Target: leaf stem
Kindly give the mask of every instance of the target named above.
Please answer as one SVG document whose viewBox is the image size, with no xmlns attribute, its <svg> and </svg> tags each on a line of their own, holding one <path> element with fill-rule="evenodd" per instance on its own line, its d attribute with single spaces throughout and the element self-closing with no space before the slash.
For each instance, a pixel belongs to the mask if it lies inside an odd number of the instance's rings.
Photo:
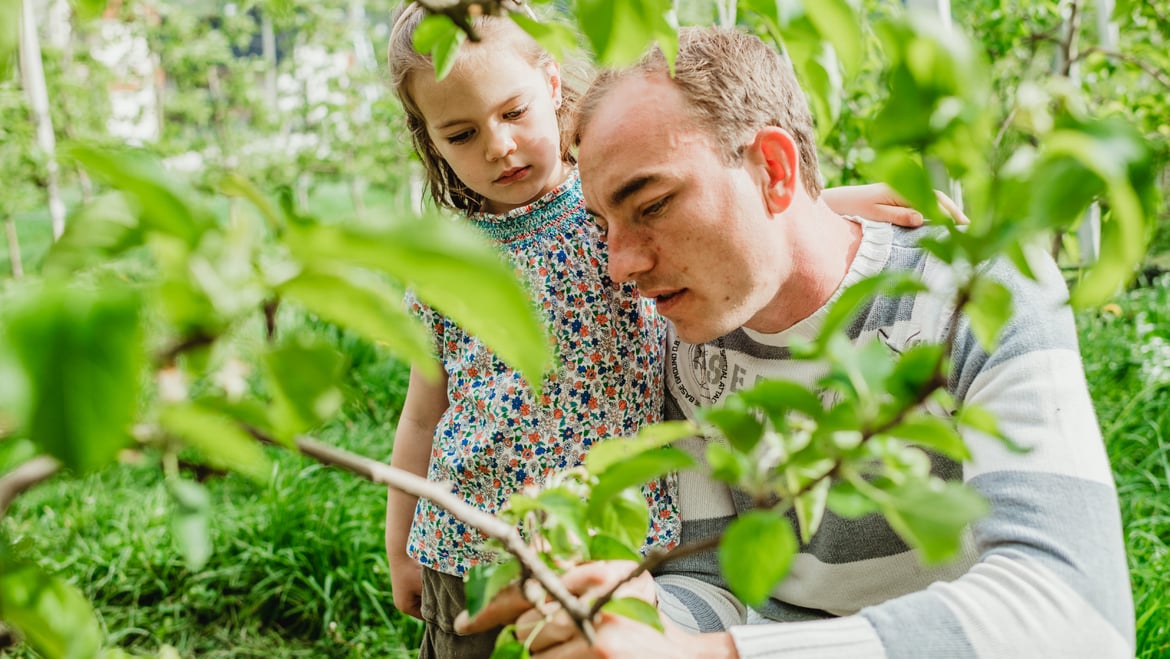
<svg viewBox="0 0 1170 659">
<path fill-rule="evenodd" d="M 52 457 L 42 455 L 33 458 L 17 467 L 0 478 L 0 520 L 4 517 L 9 507 L 16 497 L 25 491 L 55 475 L 62 467 L 61 463 Z"/>
</svg>

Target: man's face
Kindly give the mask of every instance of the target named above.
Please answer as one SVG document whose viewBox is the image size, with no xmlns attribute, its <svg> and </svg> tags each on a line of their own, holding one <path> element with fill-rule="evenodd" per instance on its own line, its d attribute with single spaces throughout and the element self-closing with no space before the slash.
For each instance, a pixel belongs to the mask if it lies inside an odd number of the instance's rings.
<svg viewBox="0 0 1170 659">
<path fill-rule="evenodd" d="M 718 338 L 742 326 L 752 327 L 752 319 L 775 300 L 789 262 L 782 227 L 767 208 L 764 192 L 769 178 L 749 155 L 738 165 L 725 164 L 714 141 L 689 118 L 684 97 L 665 76 L 633 77 L 619 83 L 604 96 L 580 138 L 579 167 L 586 204 L 606 236 L 610 276 L 616 281 L 636 281 L 641 295 L 655 299 L 659 313 L 672 321 L 681 339 L 693 344 Z"/>
</svg>

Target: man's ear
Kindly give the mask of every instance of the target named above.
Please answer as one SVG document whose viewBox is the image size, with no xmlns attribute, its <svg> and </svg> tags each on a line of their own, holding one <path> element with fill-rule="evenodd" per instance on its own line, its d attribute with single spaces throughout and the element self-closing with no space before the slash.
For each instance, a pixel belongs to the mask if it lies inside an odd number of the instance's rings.
<svg viewBox="0 0 1170 659">
<path fill-rule="evenodd" d="M 792 204 L 799 180 L 799 161 L 798 148 L 794 139 L 787 131 L 779 127 L 769 126 L 759 130 L 750 148 L 753 157 L 758 159 L 761 175 L 760 181 L 768 208 L 773 214 L 783 212 Z"/>
</svg>

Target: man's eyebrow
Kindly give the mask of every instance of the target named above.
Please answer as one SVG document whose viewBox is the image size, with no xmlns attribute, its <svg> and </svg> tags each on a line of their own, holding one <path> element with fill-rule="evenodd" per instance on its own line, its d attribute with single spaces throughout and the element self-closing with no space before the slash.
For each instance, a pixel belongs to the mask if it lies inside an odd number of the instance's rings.
<svg viewBox="0 0 1170 659">
<path fill-rule="evenodd" d="M 655 175 L 645 175 L 631 179 L 611 194 L 609 201 L 610 205 L 615 207 L 624 203 L 627 199 L 652 183 L 656 182 L 659 178 Z"/>
</svg>

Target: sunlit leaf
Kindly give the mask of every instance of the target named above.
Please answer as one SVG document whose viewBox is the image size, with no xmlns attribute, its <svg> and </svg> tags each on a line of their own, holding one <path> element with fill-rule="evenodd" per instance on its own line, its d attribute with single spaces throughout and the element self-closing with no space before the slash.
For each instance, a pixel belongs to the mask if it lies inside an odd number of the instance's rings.
<svg viewBox="0 0 1170 659">
<path fill-rule="evenodd" d="M 764 434 L 764 425 L 758 417 L 756 412 L 747 408 L 741 404 L 736 407 L 730 399 L 727 404 L 719 408 L 704 410 L 702 416 L 704 420 L 715 425 L 727 439 L 730 444 L 738 450 L 745 453 L 750 452 L 758 443 Z"/>
<path fill-rule="evenodd" d="M 804 7 L 810 20 L 815 26 L 820 34 L 833 46 L 848 76 L 853 76 L 858 73 L 864 58 L 865 38 L 858 17 L 846 0 L 817 0 L 804 3 Z"/>
<path fill-rule="evenodd" d="M 465 577 L 465 586 L 466 608 L 470 616 L 476 615 L 502 590 L 515 581 L 520 576 L 520 563 L 512 556 L 500 563 L 492 564 L 478 564 L 471 567 Z"/>
<path fill-rule="evenodd" d="M 640 491 L 632 488 L 624 490 L 617 496 L 610 498 L 606 505 L 589 509 L 589 520 L 591 527 L 624 543 L 629 547 L 640 547 L 645 541 L 650 524 L 650 515 L 647 501 Z M 590 557 L 594 560 L 600 560 L 596 557 Z"/>
<path fill-rule="evenodd" d="M 739 398 L 749 405 L 763 410 L 771 420 L 774 427 L 778 429 L 786 427 L 786 416 L 794 411 L 812 419 L 818 418 L 824 410 L 820 398 L 806 387 L 791 381 L 775 380 L 763 380 L 748 389 L 735 393 Z"/>
<path fill-rule="evenodd" d="M 530 655 L 526 645 L 518 641 L 515 634 L 515 625 L 508 625 L 503 628 L 497 637 L 495 645 L 492 653 L 489 659 L 529 659 Z"/>
<path fill-rule="evenodd" d="M 112 288 L 94 291 L 48 286 L 40 289 L 34 298 L 14 302 L 5 313 L 7 343 L 20 364 L 28 382 L 26 420 L 19 425 L 27 429 L 27 436 L 68 468 L 82 472 L 96 469 L 113 461 L 120 450 L 129 444 L 128 429 L 138 410 L 143 360 L 142 331 L 139 323 L 140 301 L 135 294 Z"/>
<path fill-rule="evenodd" d="M 677 51 L 677 38 L 674 28 L 667 18 L 672 8 L 671 0 L 578 0 L 576 10 L 580 31 L 587 37 L 599 62 L 606 65 L 621 66 L 636 61 L 651 44 L 657 42 L 671 64 Z"/>
<path fill-rule="evenodd" d="M 441 80 L 448 74 L 455 63 L 460 46 L 466 38 L 466 34 L 447 16 L 442 14 L 428 14 L 420 23 L 413 36 L 413 44 L 416 51 L 431 56 L 437 79 Z"/>
<path fill-rule="evenodd" d="M 824 517 L 828 495 L 832 481 L 828 478 L 823 478 L 807 492 L 794 499 L 793 505 L 797 515 L 801 541 L 805 543 L 809 543 L 817 531 Z"/>
<path fill-rule="evenodd" d="M 621 540 L 604 533 L 596 533 L 589 538 L 589 554 L 590 560 L 626 560 L 636 562 L 641 560 L 641 555 Z"/>
<path fill-rule="evenodd" d="M 520 12 L 510 12 L 509 16 L 515 22 L 557 60 L 563 61 L 566 55 L 577 48 L 577 35 L 569 26 L 553 21 L 537 21 Z"/>
<path fill-rule="evenodd" d="M 1003 285 L 985 278 L 978 279 L 970 300 L 964 309 L 971 322 L 971 328 L 981 346 L 988 352 L 994 351 L 1000 332 L 1012 316 L 1012 296 L 1010 291 Z"/>
<path fill-rule="evenodd" d="M 112 193 L 97 198 L 71 215 L 61 238 L 51 246 L 43 267 L 45 275 L 66 275 L 122 253 L 128 249 L 142 244 L 143 236 L 136 214 L 127 204 L 124 195 Z"/>
<path fill-rule="evenodd" d="M 399 356 L 432 375 L 437 375 L 431 335 L 402 306 L 403 291 L 388 285 L 379 285 L 371 281 L 356 281 L 349 278 L 325 273 L 305 272 L 278 287 L 281 294 L 295 300 L 323 319 L 353 331 L 374 342 L 384 344 Z"/>
<path fill-rule="evenodd" d="M 598 482 L 594 487 L 589 503 L 591 511 L 606 505 L 624 489 L 641 485 L 670 473 L 694 466 L 695 461 L 687 452 L 670 447 L 665 447 L 639 454 L 612 466 L 603 473 L 598 476 Z"/>
<path fill-rule="evenodd" d="M 798 549 L 797 540 L 788 520 L 771 511 L 757 510 L 740 516 L 727 528 L 720 543 L 718 555 L 721 571 L 733 593 L 749 606 L 756 606 L 762 603 L 788 572 Z"/>
<path fill-rule="evenodd" d="M 848 480 L 839 480 L 833 482 L 826 499 L 827 507 L 839 516 L 850 519 L 857 518 L 870 514 L 880 512 L 880 506 L 869 496 Z"/>
<path fill-rule="evenodd" d="M 912 273 L 893 271 L 886 271 L 860 281 L 846 288 L 832 305 L 825 317 L 818 340 L 822 347 L 826 345 L 827 340 L 843 328 L 847 322 L 865 309 L 872 298 L 878 295 L 893 296 L 912 294 L 925 290 L 924 284 Z"/>
<path fill-rule="evenodd" d="M 91 657 L 97 654 L 102 643 L 102 632 L 92 607 L 82 592 L 61 578 L 48 574 L 36 565 L 21 561 L 7 553 L 7 549 L 0 545 L 0 620 L 17 629 L 32 648 L 46 659 L 70 659 L 76 657 Z"/>
<path fill-rule="evenodd" d="M 268 377 L 267 382 L 272 391 L 271 418 L 279 440 L 290 442 L 297 434 L 305 432 L 328 419 L 339 410 L 344 400 L 339 385 L 346 363 L 344 356 L 326 342 L 307 339 L 297 339 L 272 349 L 263 356 L 263 364 Z"/>
<path fill-rule="evenodd" d="M 585 460 L 586 467 L 591 474 L 600 474 L 614 465 L 640 453 L 665 446 L 679 440 L 697 434 L 698 429 L 695 424 L 685 421 L 671 421 L 644 426 L 634 438 L 616 437 L 593 444 L 590 448 Z"/>
<path fill-rule="evenodd" d="M 538 385 L 544 372 L 552 364 L 552 354 L 544 329 L 528 294 L 519 283 L 512 269 L 487 240 L 467 226 L 442 217 L 398 221 L 383 230 L 363 230 L 330 226 L 290 227 L 285 237 L 295 254 L 309 264 L 321 261 L 359 265 L 387 273 L 414 290 L 425 301 L 491 346 L 494 352 L 524 375 L 530 384 Z"/>
<path fill-rule="evenodd" d="M 962 531 L 971 522 L 985 515 L 990 510 L 987 501 L 970 487 L 958 482 L 945 482 L 935 479 L 925 482 L 915 479 L 908 479 L 896 489 L 886 490 L 891 499 L 882 505 L 882 510 L 891 526 L 908 544 L 917 549 L 927 564 L 944 562 L 954 557 L 961 548 Z"/>
<path fill-rule="evenodd" d="M 996 438 L 1009 450 L 1016 453 L 1026 453 L 1032 450 L 1019 444 L 1003 433 L 994 414 L 984 408 L 974 404 L 964 404 L 957 413 L 956 422 L 961 426 L 970 428 Z"/>
<path fill-rule="evenodd" d="M 711 476 L 716 479 L 731 484 L 739 484 L 747 474 L 752 473 L 752 464 L 747 455 L 734 450 L 730 446 L 720 443 L 714 442 L 708 445 L 705 458 L 711 470 Z"/>
<path fill-rule="evenodd" d="M 620 615 L 649 626 L 661 632 L 664 630 L 657 607 L 641 599 L 629 597 L 612 599 L 603 606 L 602 610 L 610 614 Z"/>
<path fill-rule="evenodd" d="M 917 445 L 960 462 L 971 459 L 969 451 L 955 427 L 946 420 L 929 414 L 916 414 L 889 430 L 886 434 L 911 441 Z"/>
<path fill-rule="evenodd" d="M 162 427 L 200 452 L 208 462 L 214 466 L 239 472 L 259 482 L 264 482 L 270 474 L 269 462 L 258 442 L 229 418 L 218 412 L 193 403 L 182 403 L 163 407 L 159 420 Z"/>
<path fill-rule="evenodd" d="M 210 558 L 212 553 L 210 530 L 211 497 L 207 490 L 200 484 L 189 480 L 173 479 L 168 482 L 168 489 L 175 504 L 171 520 L 171 525 L 174 541 L 189 570 L 195 571 L 201 570 Z"/>
</svg>

